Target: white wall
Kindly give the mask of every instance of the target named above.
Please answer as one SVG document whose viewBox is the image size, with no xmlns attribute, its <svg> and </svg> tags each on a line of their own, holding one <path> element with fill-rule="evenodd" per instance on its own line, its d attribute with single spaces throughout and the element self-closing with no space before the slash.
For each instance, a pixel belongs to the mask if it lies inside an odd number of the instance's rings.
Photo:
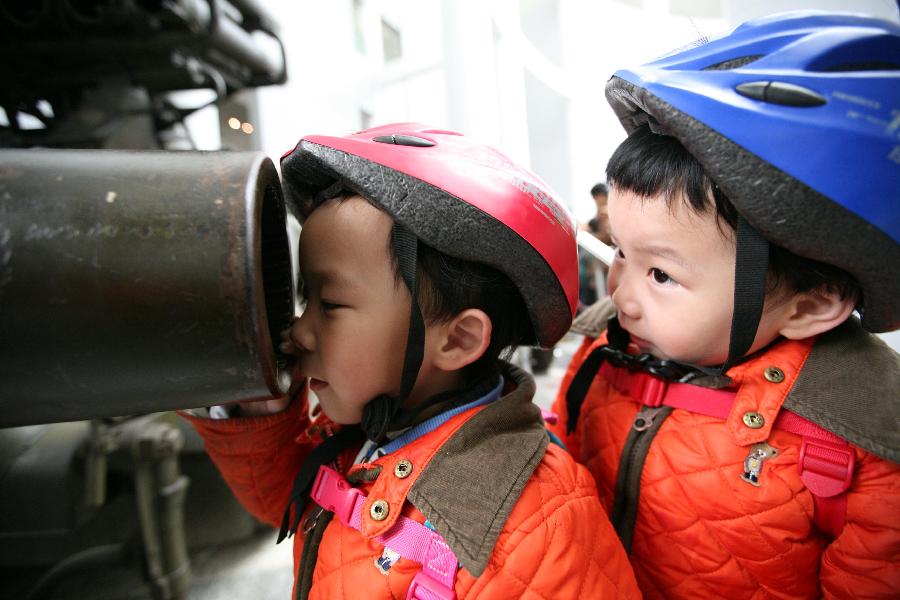
<svg viewBox="0 0 900 600">
<path fill-rule="evenodd" d="M 746 19 L 784 10 L 814 8 L 863 12 L 897 20 L 897 5 L 887 0 L 604 0 L 362 0 L 362 21 L 367 39 L 367 55 L 355 48 L 353 0 L 261 0 L 280 21 L 288 58 L 289 83 L 259 90 L 262 148 L 273 157 L 281 156 L 305 133 L 348 133 L 362 127 L 360 110 L 369 113 L 374 124 L 396 121 L 420 121 L 455 129 L 501 147 L 514 158 L 529 164 L 559 191 L 581 221 L 588 219 L 594 209 L 587 190 L 604 176 L 605 162 L 625 135 L 602 95 L 605 82 L 616 69 L 641 63 L 702 37 L 721 34 Z M 402 61 L 384 64 L 381 53 L 381 17 L 401 30 L 404 54 Z"/>
<path fill-rule="evenodd" d="M 561 193 L 579 220 L 586 221 L 594 212 L 588 189 L 603 178 L 606 162 L 625 134 L 603 97 L 604 84 L 616 69 L 639 64 L 701 38 L 723 34 L 745 20 L 785 10 L 816 9 L 866 13 L 898 21 L 897 3 L 887 0 L 449 0 L 359 0 L 368 52 L 360 53 L 354 39 L 354 0 L 260 0 L 280 22 L 289 68 L 289 83 L 259 90 L 260 123 L 258 129 L 263 149 L 276 160 L 306 133 L 348 133 L 362 128 L 361 110 L 370 115 L 372 124 L 400 121 L 419 121 L 459 131 L 497 145 L 516 160 L 528 164 Z M 381 18 L 402 31 L 403 59 L 385 64 L 381 51 Z M 900 348 L 900 334 L 893 335 L 893 345 Z"/>
</svg>

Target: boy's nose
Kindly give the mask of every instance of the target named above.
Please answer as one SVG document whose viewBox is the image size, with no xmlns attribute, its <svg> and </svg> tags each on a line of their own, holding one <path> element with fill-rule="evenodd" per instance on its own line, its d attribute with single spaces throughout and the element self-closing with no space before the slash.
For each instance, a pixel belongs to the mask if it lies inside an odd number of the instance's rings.
<svg viewBox="0 0 900 600">
<path fill-rule="evenodd" d="M 290 333 L 291 340 L 300 351 L 311 351 L 315 349 L 315 337 L 311 325 L 311 318 L 307 309 L 304 309 L 298 318 L 294 319 L 291 326 Z"/>
<path fill-rule="evenodd" d="M 618 267 L 614 264 L 610 269 L 608 280 L 608 285 L 609 293 L 613 303 L 619 311 L 619 312 L 632 319 L 637 319 L 640 315 L 640 306 L 635 299 L 629 286 L 624 277 L 620 267 Z"/>
</svg>

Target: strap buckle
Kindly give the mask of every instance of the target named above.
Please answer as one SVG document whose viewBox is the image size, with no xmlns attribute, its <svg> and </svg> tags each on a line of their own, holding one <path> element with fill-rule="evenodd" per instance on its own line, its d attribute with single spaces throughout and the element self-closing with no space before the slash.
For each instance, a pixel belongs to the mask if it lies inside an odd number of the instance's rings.
<svg viewBox="0 0 900 600">
<path fill-rule="evenodd" d="M 455 590 L 447 586 L 440 583 L 432 577 L 427 574 L 423 570 L 416 574 L 409 588 L 406 600 L 456 600 Z"/>
<path fill-rule="evenodd" d="M 365 497 L 361 491 L 353 487 L 334 469 L 323 464 L 319 469 L 315 478 L 310 495 L 311 499 L 324 509 L 333 512 L 344 525 L 350 526 L 354 510 L 358 501 L 363 502 Z"/>
<path fill-rule="evenodd" d="M 632 373 L 630 394 L 633 398 L 642 404 L 649 407 L 658 407 L 662 406 L 669 384 L 668 382 L 656 376 L 644 373 Z"/>
<path fill-rule="evenodd" d="M 801 446 L 799 461 L 801 479 L 813 495 L 828 498 L 839 495 L 848 489 L 851 483 L 855 465 L 855 455 L 852 449 L 845 443 L 837 443 L 819 439 L 812 439 L 805 436 Z"/>
<path fill-rule="evenodd" d="M 559 418 L 558 413 L 548 410 L 541 408 L 541 413 L 543 420 L 547 423 L 552 425 L 557 423 Z"/>
</svg>

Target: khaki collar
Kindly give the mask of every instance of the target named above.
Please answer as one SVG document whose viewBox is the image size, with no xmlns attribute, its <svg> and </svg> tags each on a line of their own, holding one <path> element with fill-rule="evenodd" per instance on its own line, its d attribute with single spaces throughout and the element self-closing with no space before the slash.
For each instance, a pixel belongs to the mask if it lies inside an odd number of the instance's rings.
<svg viewBox="0 0 900 600">
<path fill-rule="evenodd" d="M 587 336 L 593 338 L 597 338 L 606 329 L 608 320 L 612 317 L 616 315 L 616 309 L 609 296 L 606 296 L 584 310 L 575 318 L 570 329 L 571 332 Z"/>
<path fill-rule="evenodd" d="M 543 457 L 548 440 L 540 410 L 532 401 L 535 390 L 534 380 L 527 372 L 504 362 L 500 367 L 509 391 L 495 402 L 469 410 L 453 417 L 437 429 L 371 464 L 355 467 L 366 469 L 381 467 L 381 474 L 373 483 L 362 511 L 361 531 L 368 538 L 382 534 L 392 527 L 407 500 L 419 509 L 446 541 L 464 567 L 476 578 L 484 571 L 501 530 L 531 475 Z M 389 510 L 387 519 L 376 521 L 369 518 L 370 505 L 378 499 L 387 502 Z M 400 461 L 407 461 L 402 471 L 394 471 Z M 397 476 L 409 468 L 412 474 Z"/>
<path fill-rule="evenodd" d="M 857 318 L 850 318 L 844 324 L 818 337 L 807 361 L 784 403 L 784 407 L 814 422 L 864 449 L 893 462 L 900 462 L 900 356 L 879 337 L 863 330 Z"/>
<path fill-rule="evenodd" d="M 532 401 L 536 385 L 531 375 L 509 364 L 503 364 L 503 375 L 514 389 L 473 416 L 442 446 L 439 453 L 427 466 L 409 493 L 409 499 L 435 527 L 455 553 L 460 562 L 476 578 L 484 571 L 503 526 L 532 474 L 544 455 L 548 440 L 540 410 Z"/>
<path fill-rule="evenodd" d="M 898 411 L 900 400 L 900 356 L 876 336 L 864 331 L 856 318 L 850 318 L 843 324 L 815 338 L 800 340 L 783 340 L 769 349 L 729 370 L 728 375 L 740 386 L 728 421 L 728 427 L 737 443 L 745 445 L 766 440 L 779 411 L 783 408 L 799 415 L 852 443 L 883 458 L 896 462 L 900 459 L 900 429 L 898 425 Z M 753 413 L 762 417 L 763 425 L 757 428 L 748 427 L 745 417 Z"/>
</svg>

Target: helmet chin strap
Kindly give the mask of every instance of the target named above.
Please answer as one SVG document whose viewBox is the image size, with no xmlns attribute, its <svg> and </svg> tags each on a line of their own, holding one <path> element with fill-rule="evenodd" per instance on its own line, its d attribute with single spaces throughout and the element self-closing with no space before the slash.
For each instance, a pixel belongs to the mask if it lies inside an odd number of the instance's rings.
<svg viewBox="0 0 900 600">
<path fill-rule="evenodd" d="M 724 375 L 727 370 L 742 359 L 750 349 L 755 339 L 763 310 L 769 259 L 769 242 L 740 215 L 737 220 L 734 298 L 734 304 L 728 355 L 725 361 L 719 370 L 719 375 Z"/>
<path fill-rule="evenodd" d="M 411 392 L 417 378 L 423 360 L 425 330 L 423 317 L 417 301 L 417 292 L 416 269 L 418 246 L 418 239 L 407 227 L 395 221 L 391 236 L 391 243 L 398 259 L 400 275 L 410 292 L 411 296 L 410 320 L 399 395 L 395 397 L 383 394 L 373 399 L 364 407 L 361 426 L 368 439 L 378 443 L 384 440 L 394 418 Z"/>
</svg>

